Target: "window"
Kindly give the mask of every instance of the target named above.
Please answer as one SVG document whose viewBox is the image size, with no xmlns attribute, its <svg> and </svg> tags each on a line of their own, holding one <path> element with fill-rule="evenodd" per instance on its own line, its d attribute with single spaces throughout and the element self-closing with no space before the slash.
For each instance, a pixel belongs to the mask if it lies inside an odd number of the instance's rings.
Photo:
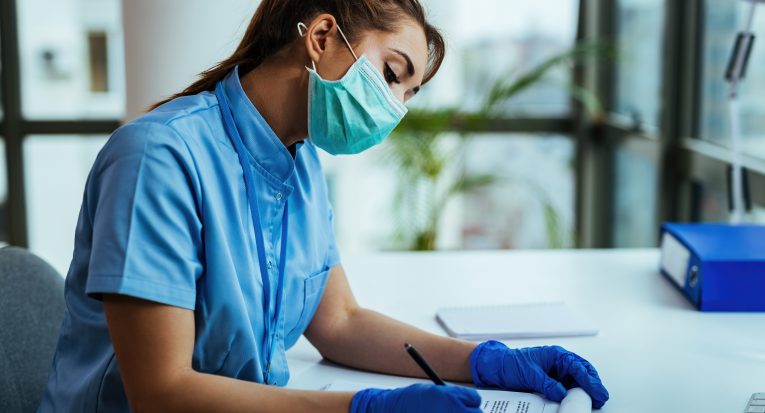
<svg viewBox="0 0 765 413">
<path fill-rule="evenodd" d="M 397 250 L 423 248 L 425 244 L 418 244 L 418 237 L 424 236 L 431 218 L 437 218 L 435 247 L 442 249 L 562 248 L 574 246 L 575 145 L 570 136 L 552 134 L 482 133 L 471 137 L 465 142 L 453 135 L 447 134 L 439 139 L 438 146 L 443 153 L 448 165 L 434 183 L 422 176 L 416 181 L 408 175 L 401 176 L 397 164 L 391 162 L 392 140 L 359 155 L 351 157 L 331 157 L 324 155 L 324 164 L 336 217 L 336 236 L 343 253 L 357 253 L 388 249 Z M 448 198 L 448 203 L 441 205 L 445 188 L 455 185 L 460 177 L 479 180 L 491 175 L 490 183 Z"/>
<path fill-rule="evenodd" d="M 656 156 L 653 152 L 653 146 L 648 142 L 634 141 L 617 148 L 615 156 L 615 195 L 613 237 L 613 245 L 620 248 L 653 246 L 657 241 L 656 209 L 657 205 L 658 174 Z"/>
<path fill-rule="evenodd" d="M 612 88 L 612 110 L 607 120 L 607 143 L 603 143 L 603 148 L 607 153 L 600 167 L 600 174 L 607 175 L 599 181 L 610 190 L 599 190 L 595 198 L 609 204 L 594 220 L 602 226 L 598 233 L 603 239 L 596 245 L 620 247 L 648 247 L 656 245 L 658 222 L 660 139 L 664 138 L 662 128 L 663 70 L 665 43 L 665 16 L 666 2 L 662 0 L 617 0 L 611 18 L 614 28 L 617 57 L 612 63 L 614 76 Z"/>
<path fill-rule="evenodd" d="M 628 118 L 631 124 L 637 127 L 648 126 L 654 128 L 659 127 L 661 103 L 661 69 L 664 28 L 664 0 L 617 0 L 616 18 L 617 48 L 619 55 L 616 62 L 615 111 Z"/>
<path fill-rule="evenodd" d="M 527 71 L 547 58 L 566 51 L 574 45 L 578 11 L 578 0 L 547 0 L 543 3 L 518 0 L 426 0 L 424 2 L 435 25 L 443 30 L 448 46 L 447 58 L 439 74 L 428 87 L 424 88 L 422 95 L 413 100 L 413 105 L 426 107 L 457 106 L 469 111 L 478 108 L 488 89 L 495 80 L 502 78 L 513 78 Z M 570 71 L 565 67 L 551 73 L 546 79 L 520 95 L 505 108 L 508 114 L 523 116 L 560 116 L 569 114 L 569 96 L 566 88 L 570 80 Z"/>
<path fill-rule="evenodd" d="M 30 119 L 116 119 L 124 115 L 124 77 L 119 0 L 16 0 L 21 57 L 23 115 Z"/>
<path fill-rule="evenodd" d="M 761 205 L 755 205 L 754 204 L 752 213 L 753 221 L 754 222 L 761 224 L 765 224 L 765 206 Z"/>
<path fill-rule="evenodd" d="M 748 16 L 751 3 L 742 1 L 732 2 L 728 0 L 704 0 L 704 28 L 702 72 L 700 129 L 701 138 L 726 146 L 730 146 L 730 129 L 728 97 L 729 89 L 724 76 L 736 35 L 745 28 L 745 21 Z M 765 105 L 762 100 L 762 94 L 765 89 L 765 47 L 762 42 L 765 31 L 765 15 L 760 4 L 760 9 L 754 20 L 753 29 L 757 37 L 750 58 L 746 76 L 740 86 L 740 117 L 742 141 L 748 154 L 765 158 Z"/>
<path fill-rule="evenodd" d="M 44 258 L 63 275 L 67 273 L 73 251 L 75 228 L 83 197 L 83 193 L 87 177 L 98 152 L 106 142 L 107 136 L 78 136 L 50 135 L 48 136 L 30 136 L 25 139 L 24 152 L 26 171 L 27 207 L 30 250 Z"/>
<path fill-rule="evenodd" d="M 525 133 L 517 123 L 507 122 L 520 131 L 495 130 L 490 133 L 477 133 L 465 144 L 454 135 L 455 130 L 445 129 L 435 145 L 445 152 L 459 147 L 459 152 L 449 157 L 449 167 L 439 175 L 437 184 L 402 179 L 398 166 L 390 161 L 391 140 L 363 154 L 352 157 L 325 157 L 324 163 L 335 211 L 336 233 L 342 252 L 352 253 L 389 249 L 408 249 L 425 246 L 432 217 L 437 217 L 435 246 L 440 249 L 519 248 L 568 247 L 574 243 L 575 143 L 569 130 L 534 133 Z M 575 44 L 579 0 L 550 0 L 543 3 L 514 0 L 425 0 L 425 5 L 434 24 L 442 30 L 448 45 L 447 57 L 439 73 L 411 103 L 412 107 L 431 109 L 454 107 L 466 112 L 478 109 L 496 80 L 512 81 L 552 56 L 569 51 Z M 562 65 L 548 73 L 540 82 L 516 96 L 501 108 L 501 116 L 511 118 L 538 118 L 542 121 L 570 116 L 570 67 Z M 431 192 L 438 193 L 460 176 L 478 176 L 488 174 L 496 175 L 496 182 L 453 198 L 442 208 Z"/>
<path fill-rule="evenodd" d="M 6 165 L 5 144 L 4 138 L 0 137 L 0 245 L 4 245 L 9 239 L 9 232 L 7 227 L 8 223 L 7 215 L 8 197 L 8 192 L 6 171 L 7 171 Z M 0 99 L 0 120 L 1 122 L 4 116 L 2 108 L 3 99 Z M 0 97 L 3 92 L 1 84 L 0 86 Z M 2 71 L 2 62 L 0 62 L 0 74 Z"/>
<path fill-rule="evenodd" d="M 494 184 L 467 194 L 462 199 L 461 247 L 467 249 L 566 248 L 574 246 L 574 225 L 575 179 L 574 171 L 575 145 L 570 136 L 522 134 L 481 134 L 470 141 L 466 148 L 464 165 L 465 173 L 473 175 L 493 175 L 498 180 Z"/>
<path fill-rule="evenodd" d="M 8 211 L 8 193 L 5 158 L 6 160 L 5 147 L 5 142 L 0 136 L 0 245 L 7 243 L 9 239 L 9 233 L 7 225 L 8 223 L 7 215 Z"/>
<path fill-rule="evenodd" d="M 727 194 L 724 188 L 720 186 L 712 184 L 706 184 L 699 182 L 695 182 L 696 200 L 697 209 L 695 218 L 702 222 L 728 222 L 729 218 L 729 208 Z"/>
<path fill-rule="evenodd" d="M 0 122 L 2 122 L 4 115 L 3 107 L 4 99 L 0 98 Z M 0 59 L 0 79 L 2 79 L 2 72 L 3 70 L 2 59 Z M 3 86 L 4 85 L 0 84 L 0 97 L 2 97 L 4 92 L 3 90 Z M 2 44 L 2 38 L 0 35 L 0 47 Z M 1 48 L 0 50 L 0 54 L 2 52 Z"/>
<path fill-rule="evenodd" d="M 4 147 L 0 193 L 0 215 L 7 215 L 2 224 L 0 239 L 17 246 L 28 247 L 47 258 L 60 271 L 65 272 L 71 253 L 74 224 L 81 200 L 82 169 L 89 170 L 92 160 L 87 159 L 88 143 L 99 148 L 98 138 L 90 139 L 94 134 L 103 135 L 111 133 L 119 124 L 118 120 L 124 113 L 124 78 L 120 0 L 6 0 L 0 3 L 0 21 L 7 23 L 0 26 L 3 43 L 0 75 L 4 111 L 0 126 Z"/>
</svg>

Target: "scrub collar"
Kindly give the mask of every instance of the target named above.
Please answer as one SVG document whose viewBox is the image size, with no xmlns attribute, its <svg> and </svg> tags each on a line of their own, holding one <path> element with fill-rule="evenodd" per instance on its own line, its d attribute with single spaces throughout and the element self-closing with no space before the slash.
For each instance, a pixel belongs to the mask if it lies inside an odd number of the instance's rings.
<svg viewBox="0 0 765 413">
<path fill-rule="evenodd" d="M 255 165 L 261 167 L 262 171 L 270 175 L 280 183 L 285 184 L 295 172 L 295 162 L 294 158 L 252 103 L 245 93 L 240 82 L 239 70 L 238 65 L 229 73 L 223 81 L 224 90 L 230 106 L 236 126 L 242 138 L 250 160 Z M 303 143 L 298 143 L 295 149 L 297 157 Z"/>
</svg>

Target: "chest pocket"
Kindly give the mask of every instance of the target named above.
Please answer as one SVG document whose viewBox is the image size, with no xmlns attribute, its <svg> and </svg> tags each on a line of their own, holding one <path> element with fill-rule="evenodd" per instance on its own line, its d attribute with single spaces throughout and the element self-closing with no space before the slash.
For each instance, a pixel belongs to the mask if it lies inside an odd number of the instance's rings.
<svg viewBox="0 0 765 413">
<path fill-rule="evenodd" d="M 303 285 L 298 287 L 298 291 L 295 295 L 295 302 L 290 305 L 286 310 L 285 319 L 285 330 L 289 331 L 285 337 L 285 346 L 288 350 L 294 344 L 307 328 L 320 302 L 322 295 L 329 273 L 330 269 L 325 269 L 309 276 L 303 281 Z"/>
</svg>

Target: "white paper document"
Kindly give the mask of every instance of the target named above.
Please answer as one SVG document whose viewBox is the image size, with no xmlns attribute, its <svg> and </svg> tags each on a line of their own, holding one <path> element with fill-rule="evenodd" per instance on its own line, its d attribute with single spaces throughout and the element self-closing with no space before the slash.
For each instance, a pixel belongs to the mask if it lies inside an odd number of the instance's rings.
<svg viewBox="0 0 765 413">
<path fill-rule="evenodd" d="M 599 331 L 584 315 L 563 303 L 539 303 L 492 306 L 444 308 L 437 311 L 437 319 L 450 336 L 467 340 L 514 339 L 596 335 Z"/>
<path fill-rule="evenodd" d="M 560 404 L 549 401 L 535 394 L 529 393 L 481 389 L 477 390 L 482 399 L 481 410 L 485 413 L 592 413 L 591 399 L 582 389 L 577 388 L 568 390 L 568 395 Z M 366 388 L 379 386 L 361 384 L 350 382 L 337 381 L 324 387 L 323 390 L 332 391 L 358 391 Z"/>
<path fill-rule="evenodd" d="M 534 394 L 514 392 L 490 390 L 477 390 L 482 399 L 481 410 L 486 413 L 515 413 L 519 412 L 526 413 L 554 413 L 559 412 L 559 405 Z"/>
</svg>

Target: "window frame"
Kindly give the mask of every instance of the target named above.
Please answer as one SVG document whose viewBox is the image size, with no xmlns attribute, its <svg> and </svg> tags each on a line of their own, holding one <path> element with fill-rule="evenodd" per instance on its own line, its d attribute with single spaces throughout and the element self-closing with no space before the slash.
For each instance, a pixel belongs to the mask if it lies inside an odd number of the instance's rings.
<svg viewBox="0 0 765 413">
<path fill-rule="evenodd" d="M 694 196 L 694 186 L 704 185 L 729 193 L 729 182 L 725 179 L 726 171 L 732 164 L 732 150 L 728 147 L 704 140 L 701 135 L 701 100 L 703 88 L 702 62 L 704 50 L 705 22 L 705 0 L 685 0 L 694 11 L 695 34 L 693 47 L 696 57 L 692 66 L 686 62 L 684 70 L 693 80 L 692 90 L 685 93 L 690 100 L 686 100 L 689 107 L 693 101 L 693 114 L 688 116 L 689 120 L 687 125 L 679 131 L 677 138 L 677 146 L 687 164 L 678 186 L 680 198 L 678 220 L 693 221 L 700 217 L 702 206 Z M 751 204 L 765 205 L 765 158 L 742 153 L 743 166 L 748 179 L 748 187 L 745 192 L 749 192 Z M 730 41 L 731 49 L 735 38 L 731 35 Z M 724 81 L 721 73 L 719 81 Z M 737 32 L 744 28 L 736 28 Z"/>
<path fill-rule="evenodd" d="M 582 188 L 586 198 L 598 200 L 587 224 L 591 236 L 580 245 L 594 247 L 614 247 L 612 228 L 619 223 L 614 221 L 615 195 L 613 175 L 616 150 L 626 147 L 636 148 L 643 153 L 654 153 L 659 174 L 655 228 L 668 221 L 694 222 L 700 218 L 701 203 L 696 194 L 698 185 L 704 185 L 728 193 L 725 170 L 731 165 L 731 149 L 701 139 L 700 129 L 702 81 L 701 64 L 704 51 L 704 0 L 665 0 L 665 30 L 662 44 L 661 95 L 661 119 L 657 131 L 632 124 L 624 116 L 609 110 L 603 123 L 585 131 L 581 139 L 588 139 L 587 133 L 599 140 L 597 150 L 601 153 L 590 168 L 603 178 Z M 615 39 L 617 0 L 583 0 L 589 7 L 598 10 L 594 13 L 598 22 L 592 38 Z M 765 205 L 765 160 L 744 154 L 743 159 L 749 182 L 748 190 L 753 204 Z M 595 68 L 601 74 L 588 84 L 597 91 L 607 109 L 612 109 L 616 84 L 615 79 L 616 61 L 604 61 Z"/>
<path fill-rule="evenodd" d="M 0 134 L 6 143 L 6 162 L 8 185 L 8 212 L 6 218 L 9 230 L 9 244 L 28 248 L 29 239 L 26 206 L 26 191 L 23 150 L 25 137 L 31 135 L 68 135 L 97 136 L 109 135 L 122 124 L 120 119 L 93 120 L 26 120 L 21 110 L 22 102 L 17 5 L 17 0 L 5 0 L 0 7 L 0 61 L 2 69 L 0 73 L 0 84 L 2 88 L 2 106 L 6 110 L 0 124 Z M 494 119 L 477 128 L 463 125 L 453 125 L 453 131 L 478 132 L 529 133 L 560 134 L 575 137 L 575 117 L 570 115 L 563 117 L 551 117 L 501 118 Z"/>
<path fill-rule="evenodd" d="M 654 227 L 657 231 L 662 222 L 683 220 L 681 197 L 679 193 L 688 170 L 687 157 L 680 144 L 680 136 L 694 132 L 699 104 L 692 104 L 698 92 L 695 67 L 698 60 L 698 11 L 694 6 L 695 0 L 664 0 L 664 31 L 662 39 L 662 58 L 660 76 L 661 87 L 660 100 L 660 116 L 658 128 L 646 128 L 641 125 L 625 123 L 621 115 L 609 111 L 606 124 L 613 138 L 611 158 L 620 148 L 639 147 L 642 153 L 652 153 L 658 170 L 657 197 Z M 602 34 L 609 38 L 617 36 L 616 17 L 618 4 L 616 0 L 606 0 L 611 5 L 601 17 L 611 23 L 610 32 Z M 614 247 L 613 232 L 604 230 L 602 243 L 610 247 Z M 611 100 L 616 92 L 616 84 L 609 78 L 610 84 L 602 86 L 611 93 Z M 614 216 L 615 198 L 605 208 L 611 210 L 610 218 Z M 613 220 L 600 223 L 612 228 L 619 224 Z M 608 70 L 615 72 L 617 63 L 610 61 Z M 615 193 L 614 187 L 610 187 L 608 192 Z M 654 243 L 658 244 L 658 236 Z"/>
<path fill-rule="evenodd" d="M 22 114 L 22 98 L 17 4 L 17 0 L 5 0 L 0 3 L 0 85 L 2 91 L 1 100 L 4 115 L 0 121 L 0 136 L 5 141 L 8 188 L 8 207 L 5 219 L 8 229 L 9 244 L 27 248 L 29 243 L 26 204 L 26 191 L 23 149 L 25 137 L 29 135 L 44 135 L 77 134 L 85 137 L 109 135 L 122 123 L 117 119 L 95 120 L 76 119 L 72 120 L 27 120 Z"/>
<path fill-rule="evenodd" d="M 730 164 L 730 149 L 699 139 L 700 96 L 702 84 L 700 64 L 703 51 L 704 17 L 704 0 L 665 0 L 665 30 L 663 39 L 661 117 L 658 129 L 634 125 L 626 116 L 608 110 L 602 122 L 590 120 L 581 105 L 573 101 L 571 115 L 560 117 L 496 118 L 476 130 L 469 130 L 463 125 L 453 125 L 453 131 L 481 132 L 562 134 L 575 139 L 575 230 L 577 247 L 614 247 L 613 235 L 615 196 L 613 175 L 616 151 L 625 147 L 655 157 L 659 175 L 655 227 L 666 221 L 692 221 L 699 216 L 700 205 L 694 196 L 694 188 L 700 184 L 721 188 L 720 176 Z M 23 148 L 25 137 L 31 135 L 77 134 L 85 137 L 109 135 L 122 124 L 120 119 L 28 120 L 23 117 L 17 11 L 17 0 L 7 0 L 0 3 L 0 85 L 3 116 L 0 120 L 0 137 L 5 141 L 8 191 L 7 225 L 10 245 L 28 247 L 28 234 Z M 580 0 L 576 40 L 597 39 L 613 39 L 616 34 L 616 0 Z M 607 110 L 614 107 L 616 61 L 593 59 L 583 67 L 573 67 L 572 81 L 596 92 Z M 765 205 L 765 159 L 744 155 L 752 203 Z"/>
</svg>

